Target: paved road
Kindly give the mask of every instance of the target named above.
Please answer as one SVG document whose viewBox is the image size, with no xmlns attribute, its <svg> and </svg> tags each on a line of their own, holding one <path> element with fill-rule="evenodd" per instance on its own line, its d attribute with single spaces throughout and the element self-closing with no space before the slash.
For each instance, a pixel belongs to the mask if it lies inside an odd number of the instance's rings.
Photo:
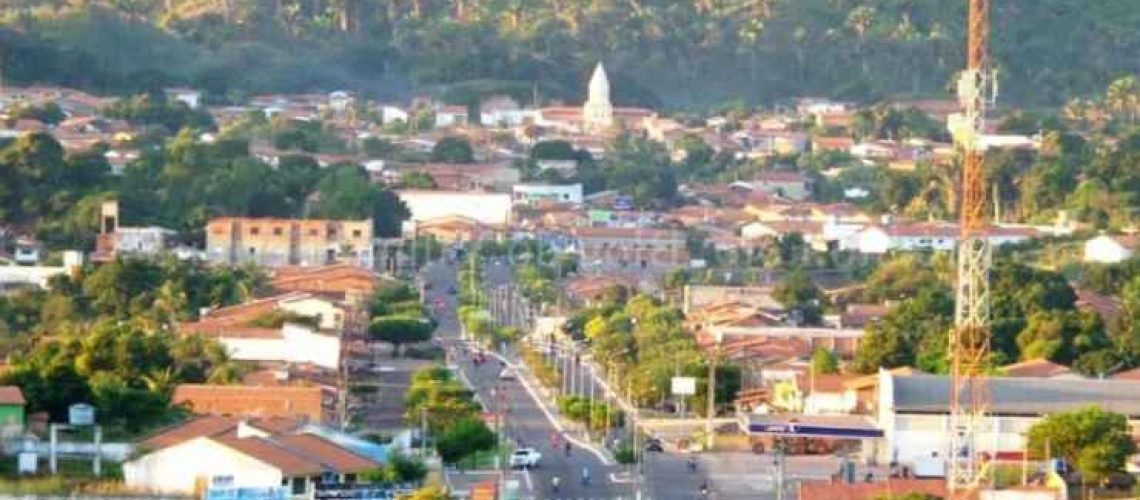
<svg viewBox="0 0 1140 500">
<path fill-rule="evenodd" d="M 567 457 L 561 447 L 554 449 L 551 437 L 559 433 L 536 402 L 517 380 L 499 380 L 500 365 L 493 361 L 476 368 L 468 356 L 459 355 L 455 362 L 471 382 L 480 398 L 492 409 L 498 404 L 507 406 L 505 434 L 525 446 L 534 447 L 544 456 L 541 468 L 526 473 L 518 473 L 524 498 L 551 499 L 601 499 L 632 498 L 631 485 L 610 483 L 608 476 L 617 469 L 604 465 L 599 458 L 577 447 Z M 430 305 L 442 298 L 444 306 L 435 308 L 440 325 L 437 335 L 449 346 L 460 346 L 458 322 L 455 316 L 455 297 L 448 294 L 446 290 L 455 285 L 455 268 L 442 264 L 433 264 L 425 269 L 424 278 L 433 285 L 426 295 Z M 496 281 L 509 279 L 509 271 L 503 266 L 488 266 L 488 276 Z M 579 481 L 583 469 L 588 469 L 591 479 L 590 485 L 582 485 Z M 551 488 L 551 477 L 561 477 L 560 491 L 556 493 Z M 517 361 L 508 353 L 508 361 Z"/>
</svg>

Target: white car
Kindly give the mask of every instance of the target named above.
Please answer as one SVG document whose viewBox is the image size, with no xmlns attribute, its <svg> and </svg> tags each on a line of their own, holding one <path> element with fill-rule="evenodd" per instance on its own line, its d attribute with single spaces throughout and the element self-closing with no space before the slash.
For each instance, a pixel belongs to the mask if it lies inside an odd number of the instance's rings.
<svg viewBox="0 0 1140 500">
<path fill-rule="evenodd" d="M 522 448 L 517 450 L 511 455 L 509 463 L 512 469 L 529 469 L 539 467 L 541 459 L 541 454 L 533 448 Z"/>
<path fill-rule="evenodd" d="M 514 370 L 509 367 L 504 367 L 500 372 L 498 378 L 501 380 L 516 380 L 516 374 Z"/>
</svg>

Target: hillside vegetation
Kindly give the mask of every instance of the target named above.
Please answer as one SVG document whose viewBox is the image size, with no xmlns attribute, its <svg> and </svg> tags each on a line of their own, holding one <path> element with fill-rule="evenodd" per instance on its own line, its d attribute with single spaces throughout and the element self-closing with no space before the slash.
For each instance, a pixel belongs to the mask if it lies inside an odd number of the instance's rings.
<svg viewBox="0 0 1140 500">
<path fill-rule="evenodd" d="M 589 65 L 604 59 L 616 75 L 615 96 L 619 102 L 687 107 L 743 99 L 751 102 L 808 94 L 865 100 L 898 95 L 943 95 L 956 69 L 961 66 L 965 0 L 125 0 L 2 0 L 5 27 L 0 33 L 5 82 L 55 82 L 109 92 L 136 91 L 168 84 L 197 85 L 225 98 L 252 92 L 346 88 L 381 97 L 401 96 L 412 90 L 479 80 L 481 88 L 501 87 L 529 98 L 536 83 L 541 97 L 578 100 Z M 1140 10 L 1131 2 L 1116 0 L 995 0 L 994 48 L 1007 102 L 1058 104 L 1073 95 L 1098 90 L 1119 74 L 1140 72 Z"/>
</svg>

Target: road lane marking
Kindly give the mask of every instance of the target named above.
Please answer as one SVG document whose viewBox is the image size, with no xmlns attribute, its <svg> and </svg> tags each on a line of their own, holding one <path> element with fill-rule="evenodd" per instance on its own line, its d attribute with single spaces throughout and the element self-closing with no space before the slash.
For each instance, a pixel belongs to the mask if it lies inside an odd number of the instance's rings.
<svg viewBox="0 0 1140 500">
<path fill-rule="evenodd" d="M 534 491 L 534 488 L 531 475 L 529 470 L 525 469 L 523 471 L 523 475 L 528 491 Z"/>
</svg>

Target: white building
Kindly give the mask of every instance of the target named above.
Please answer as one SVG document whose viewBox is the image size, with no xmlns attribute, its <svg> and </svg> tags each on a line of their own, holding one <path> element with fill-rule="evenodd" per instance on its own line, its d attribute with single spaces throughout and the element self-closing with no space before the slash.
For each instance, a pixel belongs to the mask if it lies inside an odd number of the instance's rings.
<svg viewBox="0 0 1140 500">
<path fill-rule="evenodd" d="M 360 482 L 362 474 L 382 467 L 381 463 L 341 444 L 299 425 L 289 430 L 282 430 L 283 422 L 239 421 L 230 417 L 202 416 L 154 435 L 141 444 L 147 453 L 123 463 L 123 478 L 128 487 L 142 491 L 170 494 L 202 494 L 204 489 L 219 495 L 236 494 L 239 487 L 249 493 L 258 492 L 265 498 L 310 499 L 322 485 L 346 485 L 340 488 Z"/>
<path fill-rule="evenodd" d="M 172 240 L 177 236 L 177 232 L 164 228 L 155 226 L 145 227 L 130 227 L 120 226 L 115 230 L 116 246 L 116 251 L 122 254 L 131 254 L 151 256 L 157 255 L 163 252 L 169 247 Z"/>
<path fill-rule="evenodd" d="M 400 121 L 407 123 L 409 120 L 409 113 L 406 109 L 393 105 L 380 105 L 379 108 L 381 118 L 381 122 L 386 125 Z"/>
<path fill-rule="evenodd" d="M 614 110 L 610 98 L 610 86 L 603 65 L 599 62 L 590 80 L 587 100 L 582 109 L 582 120 L 583 128 L 588 131 L 608 130 L 614 126 Z"/>
<path fill-rule="evenodd" d="M 286 323 L 276 335 L 252 334 L 236 331 L 231 334 L 221 334 L 216 337 L 233 359 L 243 361 L 301 363 L 309 363 L 326 368 L 333 369 L 339 368 L 341 347 L 339 338 L 334 335 L 320 332 L 306 326 Z"/>
<path fill-rule="evenodd" d="M 986 384 L 988 397 L 987 414 L 975 439 L 977 453 L 998 453 L 1016 454 L 1024 451 L 1026 431 L 1044 416 L 1092 405 L 1127 416 L 1133 429 L 1140 423 L 1140 381 L 1080 379 L 988 377 Z M 877 426 L 883 433 L 883 441 L 876 447 L 881 464 L 895 459 L 904 465 L 931 458 L 933 453 L 945 458 L 949 452 L 949 405 L 950 381 L 948 377 L 922 374 L 903 375 L 881 370 L 878 375 L 876 413 Z"/>
<path fill-rule="evenodd" d="M 950 251 L 955 248 L 961 233 L 956 225 L 944 223 L 901 223 L 895 224 L 868 226 L 843 242 L 840 247 L 847 249 L 853 249 L 866 254 L 882 254 L 891 251 L 920 251 L 924 250 L 943 251 Z M 1033 237 L 1036 233 L 1033 229 L 1014 227 L 989 227 L 986 232 L 991 245 L 998 246 L 1023 242 Z"/>
<path fill-rule="evenodd" d="M 1083 259 L 1085 263 L 1099 263 L 1112 264 L 1121 262 L 1130 258 L 1134 255 L 1135 250 L 1140 243 L 1140 239 L 1133 235 L 1123 236 L 1113 236 L 1101 234 L 1084 242 Z"/>
<path fill-rule="evenodd" d="M 196 89 L 184 88 L 170 88 L 165 89 L 165 93 L 169 99 L 186 104 L 190 109 L 196 109 L 200 107 L 201 103 L 201 98 L 202 92 Z"/>
<path fill-rule="evenodd" d="M 510 221 L 513 203 L 511 195 L 506 193 L 486 193 L 443 191 L 402 190 L 397 193 L 411 213 L 411 222 L 422 222 L 452 216 L 461 216 L 473 219 L 483 224 L 498 226 L 506 225 Z"/>
<path fill-rule="evenodd" d="M 583 189 L 581 183 L 565 185 L 541 184 L 516 184 L 512 189 L 515 204 L 532 204 L 544 201 L 549 201 L 561 203 L 579 204 L 583 203 Z"/>
</svg>

